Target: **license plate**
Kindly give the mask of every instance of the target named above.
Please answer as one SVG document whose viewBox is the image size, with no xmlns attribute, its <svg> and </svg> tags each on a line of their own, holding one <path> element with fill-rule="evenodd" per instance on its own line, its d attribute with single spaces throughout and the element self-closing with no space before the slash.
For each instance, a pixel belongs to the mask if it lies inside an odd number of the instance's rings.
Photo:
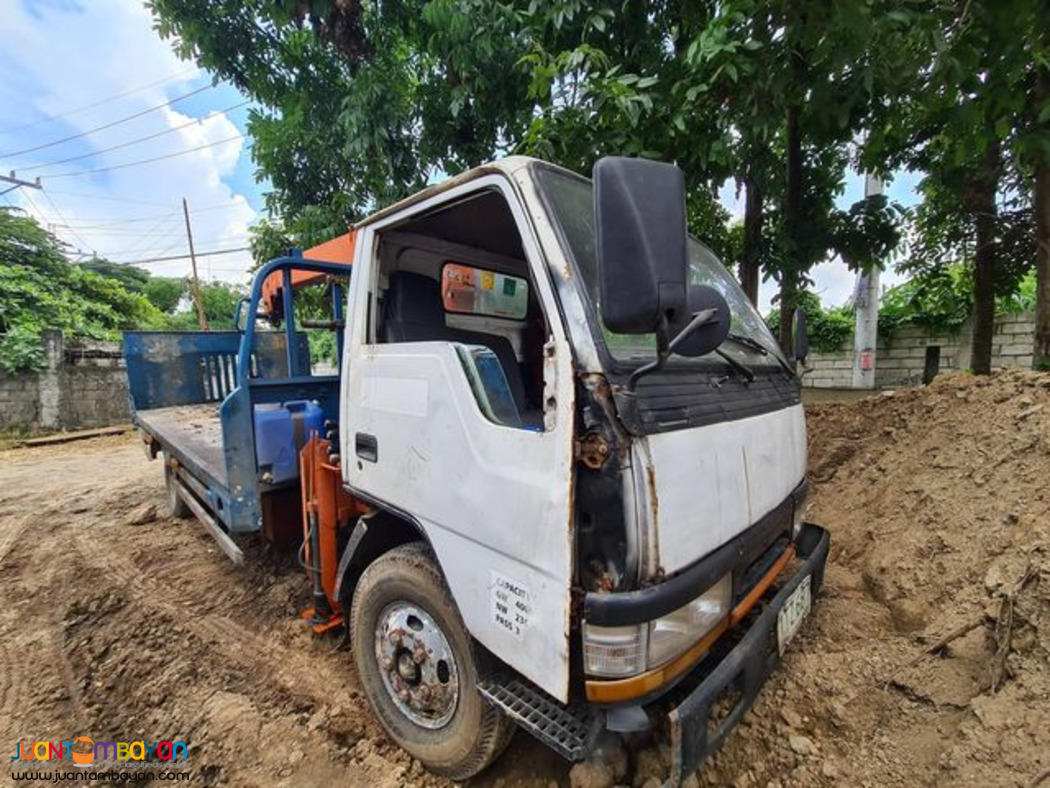
<svg viewBox="0 0 1050 788">
<path fill-rule="evenodd" d="M 810 611 L 811 607 L 811 587 L 810 576 L 806 575 L 778 613 L 777 628 L 778 646 L 781 657 L 789 643 L 799 630 L 803 621 Z"/>
</svg>

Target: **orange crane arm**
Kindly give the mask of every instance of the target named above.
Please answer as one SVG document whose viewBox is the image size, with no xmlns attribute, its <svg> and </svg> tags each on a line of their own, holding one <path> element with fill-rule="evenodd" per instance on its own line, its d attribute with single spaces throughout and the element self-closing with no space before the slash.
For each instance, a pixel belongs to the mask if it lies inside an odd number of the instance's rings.
<svg viewBox="0 0 1050 788">
<path fill-rule="evenodd" d="M 351 230 L 349 232 L 304 251 L 303 257 L 307 259 L 346 264 L 348 269 L 352 264 L 355 231 Z M 273 305 L 280 296 L 283 278 L 283 272 L 274 272 L 264 282 L 262 288 L 261 311 L 267 314 L 273 313 Z M 291 274 L 293 288 L 298 288 L 322 281 L 328 275 L 316 272 L 292 269 Z"/>
</svg>

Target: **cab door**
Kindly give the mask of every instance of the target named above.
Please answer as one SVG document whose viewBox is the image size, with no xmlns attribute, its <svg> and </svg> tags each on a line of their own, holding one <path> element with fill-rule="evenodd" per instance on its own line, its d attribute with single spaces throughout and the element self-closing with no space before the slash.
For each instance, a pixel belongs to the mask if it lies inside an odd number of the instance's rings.
<svg viewBox="0 0 1050 788">
<path fill-rule="evenodd" d="M 417 523 L 433 548 L 467 628 L 486 648 L 556 698 L 567 701 L 569 681 L 570 592 L 573 565 L 572 500 L 573 375 L 570 351 L 537 241 L 513 185 L 502 175 L 484 175 L 382 219 L 359 232 L 344 366 L 341 432 L 344 481 L 352 489 Z M 477 383 L 465 365 L 461 334 L 451 327 L 443 338 L 419 341 L 378 341 L 376 332 L 385 308 L 377 296 L 386 288 L 388 259 L 377 259 L 384 234 L 434 226 L 435 209 L 469 204 L 471 196 L 485 190 L 502 195 L 521 241 L 529 282 L 545 315 L 548 334 L 542 348 L 542 426 L 521 427 L 495 422 L 479 401 Z M 456 221 L 469 220 L 469 207 L 456 211 Z"/>
</svg>

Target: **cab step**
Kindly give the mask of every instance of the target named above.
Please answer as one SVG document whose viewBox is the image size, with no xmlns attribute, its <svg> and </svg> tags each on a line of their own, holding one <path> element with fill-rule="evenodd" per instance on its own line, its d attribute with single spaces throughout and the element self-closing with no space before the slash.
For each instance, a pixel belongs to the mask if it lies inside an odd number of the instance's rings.
<svg viewBox="0 0 1050 788">
<path fill-rule="evenodd" d="M 488 679 L 479 683 L 477 687 L 482 696 L 490 703 L 504 712 L 521 727 L 566 759 L 573 762 L 584 760 L 592 750 L 604 726 L 602 717 L 592 709 L 579 703 L 566 707 L 533 685 L 519 678 L 507 676 Z"/>
</svg>

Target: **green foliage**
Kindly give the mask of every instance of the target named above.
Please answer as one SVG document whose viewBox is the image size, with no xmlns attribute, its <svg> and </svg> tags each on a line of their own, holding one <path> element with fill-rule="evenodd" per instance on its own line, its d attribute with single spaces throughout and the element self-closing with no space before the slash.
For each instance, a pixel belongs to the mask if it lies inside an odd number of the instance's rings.
<svg viewBox="0 0 1050 788">
<path fill-rule="evenodd" d="M 119 339 L 121 331 L 131 329 L 154 329 L 185 322 L 184 316 L 173 314 L 186 290 L 186 280 L 151 277 L 147 271 L 96 259 L 80 264 L 71 264 L 64 256 L 56 240 L 33 219 L 13 209 L 0 209 L 0 334 L 0 365 L 9 371 L 32 371 L 40 368 L 44 359 L 39 337 L 43 329 L 62 329 L 68 336 L 101 339 Z M 217 321 L 232 324 L 233 307 L 223 286 L 206 286 Z"/>
<path fill-rule="evenodd" d="M 972 276 L 969 267 L 957 264 L 934 269 L 922 276 L 917 276 L 901 284 L 886 290 L 881 299 L 878 328 L 880 336 L 888 337 L 900 325 L 908 323 L 924 327 L 932 333 L 952 334 L 957 333 L 970 316 L 972 309 Z"/>
<path fill-rule="evenodd" d="M 78 264 L 83 269 L 88 270 L 118 282 L 130 293 L 143 293 L 147 284 L 151 278 L 149 273 L 143 269 L 132 266 L 113 263 L 107 260 L 96 257 Z"/>
<path fill-rule="evenodd" d="M 1002 299 L 1012 293 L 1032 261 L 1031 169 L 1050 154 L 1050 97 L 1033 88 L 1050 61 L 1045 2 L 947 3 L 883 0 L 829 3 L 824 0 L 700 0 L 688 3 L 594 2 L 508 3 L 492 0 L 362 3 L 327 0 L 149 0 L 158 31 L 183 55 L 232 83 L 257 103 L 248 122 L 258 171 L 274 186 L 266 201 L 274 221 L 254 228 L 252 246 L 258 263 L 291 245 L 307 246 L 345 232 L 348 223 L 439 178 L 507 152 L 529 153 L 585 173 L 601 155 L 631 155 L 676 161 L 685 171 L 690 227 L 726 260 L 758 265 L 781 285 L 781 306 L 790 313 L 815 264 L 837 254 L 852 269 L 884 264 L 897 248 L 908 220 L 910 247 L 904 269 L 925 281 L 919 302 L 932 303 L 931 323 L 944 326 L 958 319 L 954 292 L 937 269 L 976 258 L 977 191 L 998 200 L 991 242 L 980 245 L 997 256 L 990 288 Z M 838 208 L 849 166 L 885 173 L 904 167 L 923 172 L 922 203 L 910 218 L 880 196 Z M 716 191 L 730 180 L 754 199 L 749 232 L 729 228 Z M 993 294 L 984 286 L 977 295 L 986 308 Z"/>
<path fill-rule="evenodd" d="M 853 334 L 855 320 L 852 308 L 846 305 L 828 308 L 823 307 L 818 296 L 810 291 L 802 291 L 798 297 L 798 306 L 805 310 L 807 321 L 807 330 L 810 346 L 818 352 L 835 352 L 843 349 L 850 340 Z M 772 310 L 766 319 L 771 329 L 775 334 L 779 331 L 781 315 L 780 310 Z"/>
<path fill-rule="evenodd" d="M 334 366 L 338 364 L 337 353 L 337 342 L 335 332 L 324 330 L 310 330 L 307 334 L 311 361 L 315 363 L 324 361 Z"/>
<path fill-rule="evenodd" d="M 160 311 L 166 314 L 174 312 L 184 296 L 188 293 L 188 280 L 184 278 L 155 277 L 151 276 L 142 287 L 142 292 L 151 303 Z"/>
<path fill-rule="evenodd" d="M 10 374 L 14 374 L 26 372 L 38 372 L 46 368 L 46 357 L 39 333 L 26 326 L 15 326 L 0 336 L 0 366 Z"/>
<path fill-rule="evenodd" d="M 1036 273 L 1033 269 L 1027 273 L 1018 284 L 1016 291 L 997 300 L 997 312 L 1004 313 L 1016 313 L 1034 311 L 1037 304 L 1037 280 Z"/>
<path fill-rule="evenodd" d="M 348 221 L 414 191 L 440 173 L 452 174 L 509 151 L 532 154 L 585 173 L 603 154 L 632 155 L 675 161 L 685 170 L 691 228 L 722 256 L 731 251 L 726 212 L 717 202 L 717 190 L 727 178 L 745 176 L 765 189 L 769 216 L 764 258 L 774 269 L 805 271 L 840 240 L 849 259 L 866 265 L 887 242 L 884 224 L 877 240 L 864 242 L 878 211 L 834 211 L 834 199 L 842 187 L 846 156 L 877 80 L 891 73 L 881 40 L 908 21 L 881 12 L 899 4 L 883 0 L 831 6 L 817 0 L 796 3 L 798 16 L 767 0 L 665 4 L 594 2 L 508 4 L 489 0 L 433 0 L 424 4 L 262 0 L 225 4 L 218 14 L 208 0 L 151 0 L 159 34 L 174 40 L 179 53 L 233 82 L 261 106 L 250 118 L 254 160 L 275 188 L 267 203 L 278 222 L 256 228 L 252 247 L 258 263 L 291 242 L 304 247 L 345 232 Z M 787 102 L 804 103 L 807 170 L 796 237 L 786 243 L 779 204 L 783 194 L 783 130 Z M 790 23 L 809 56 L 802 72 L 792 67 L 792 50 L 780 31 Z"/>
<path fill-rule="evenodd" d="M 223 282 L 214 281 L 201 284 L 201 297 L 210 328 L 214 330 L 230 330 L 234 328 L 234 320 L 237 303 L 247 293 L 244 287 Z M 170 330 L 185 331 L 199 330 L 196 308 L 190 303 L 186 308 L 166 318 L 164 326 Z"/>
<path fill-rule="evenodd" d="M 104 339 L 117 338 L 121 330 L 159 325 L 163 316 L 145 296 L 129 291 L 118 281 L 80 266 L 70 264 L 64 257 L 55 239 L 33 219 L 11 209 L 0 209 L 0 331 L 9 332 L 19 326 L 35 332 L 48 328 L 60 329 L 71 335 Z"/>
</svg>

